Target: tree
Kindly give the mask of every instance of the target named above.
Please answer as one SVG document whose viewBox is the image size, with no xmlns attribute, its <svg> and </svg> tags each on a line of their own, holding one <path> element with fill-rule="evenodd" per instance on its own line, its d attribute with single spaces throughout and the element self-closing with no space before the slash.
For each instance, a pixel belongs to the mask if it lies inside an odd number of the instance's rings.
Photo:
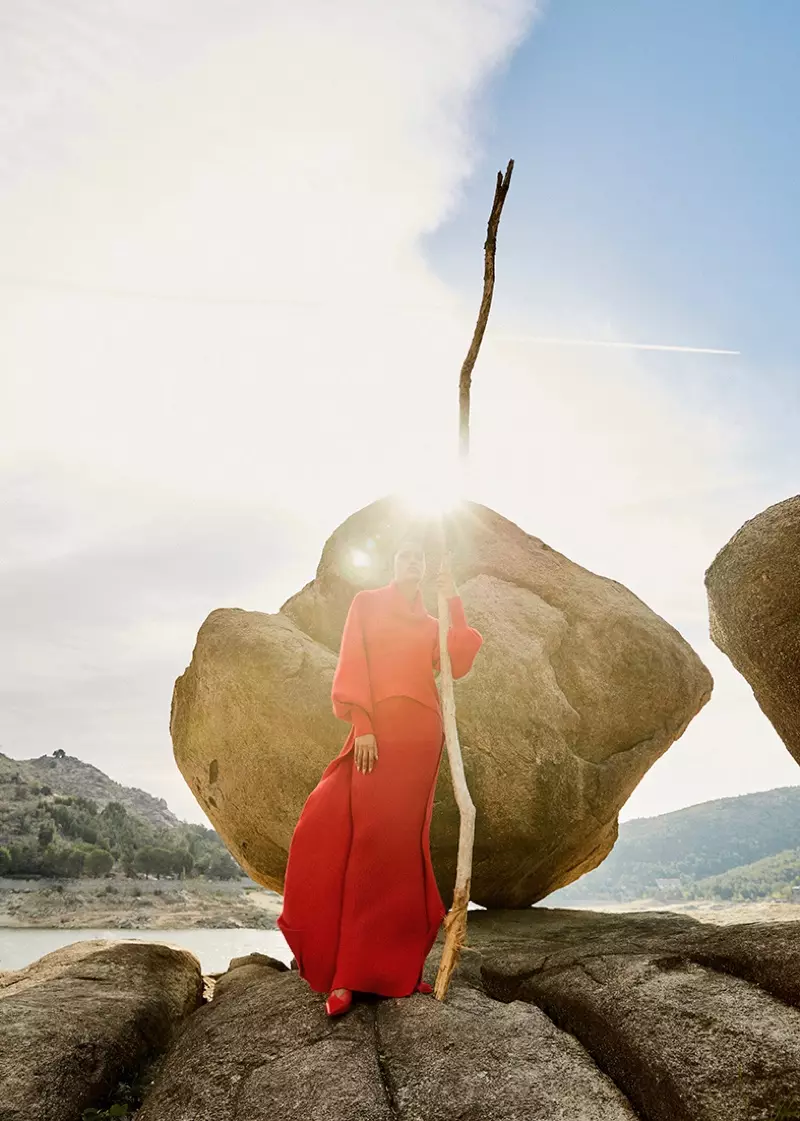
<svg viewBox="0 0 800 1121">
<path fill-rule="evenodd" d="M 101 812 L 100 816 L 111 824 L 112 826 L 117 827 L 123 824 L 127 816 L 127 809 L 122 803 L 114 801 L 109 801 Z"/>
<path fill-rule="evenodd" d="M 79 829 L 79 823 L 77 817 L 69 806 L 62 804 L 55 804 L 51 810 L 51 815 L 63 834 L 67 837 L 73 837 L 78 835 Z"/>
<path fill-rule="evenodd" d="M 127 878 L 136 878 L 137 874 L 136 867 L 136 854 L 131 850 L 125 850 L 121 856 L 120 863 L 122 870 Z"/>
<path fill-rule="evenodd" d="M 66 758 L 66 752 L 62 749 L 56 749 L 52 754 L 53 758 L 60 759 Z"/>
<path fill-rule="evenodd" d="M 173 851 L 164 848 L 149 846 L 139 850 L 135 859 L 135 867 L 146 874 L 153 875 L 160 879 L 162 875 L 169 875 L 173 869 Z"/>
<path fill-rule="evenodd" d="M 196 876 L 205 877 L 209 875 L 209 869 L 211 861 L 210 856 L 206 853 L 195 859 L 194 866 L 194 872 Z"/>
<path fill-rule="evenodd" d="M 67 875 L 71 877 L 78 877 L 82 875 L 84 866 L 85 853 L 77 847 L 73 847 L 69 852 L 66 866 L 67 868 Z"/>
<path fill-rule="evenodd" d="M 238 864 L 235 862 L 227 851 L 222 851 L 213 855 L 210 861 L 207 874 L 210 878 L 219 879 L 232 879 L 242 875 L 242 871 Z"/>
<path fill-rule="evenodd" d="M 73 801 L 76 807 L 82 809 L 92 816 L 97 815 L 98 811 L 97 803 L 92 799 L 79 795 L 74 797 Z"/>
<path fill-rule="evenodd" d="M 49 844 L 42 853 L 42 871 L 45 876 L 64 877 L 69 875 L 69 860 L 71 849 L 53 844 Z"/>
<path fill-rule="evenodd" d="M 180 849 L 175 852 L 173 858 L 173 870 L 182 877 L 191 873 L 194 863 L 194 859 L 191 853 L 186 849 Z"/>
<path fill-rule="evenodd" d="M 87 875 L 95 877 L 103 875 L 108 872 L 113 868 L 113 858 L 109 852 L 101 848 L 93 848 L 86 855 L 84 861 L 84 870 Z"/>
<path fill-rule="evenodd" d="M 9 849 L 11 861 L 10 872 L 19 875 L 39 875 L 41 871 L 41 855 L 37 847 L 29 841 L 11 843 Z"/>
</svg>

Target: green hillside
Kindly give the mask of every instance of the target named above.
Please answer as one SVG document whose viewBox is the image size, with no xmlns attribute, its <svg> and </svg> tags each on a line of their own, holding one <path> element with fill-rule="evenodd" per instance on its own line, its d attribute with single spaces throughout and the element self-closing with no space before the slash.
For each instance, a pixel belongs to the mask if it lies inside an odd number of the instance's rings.
<svg viewBox="0 0 800 1121">
<path fill-rule="evenodd" d="M 92 765 L 60 751 L 51 754 L 27 760 L 17 760 L 0 753 L 0 782 L 7 781 L 15 774 L 28 783 L 48 785 L 62 795 L 82 796 L 93 800 L 101 810 L 110 801 L 118 802 L 141 818 L 156 826 L 170 826 L 178 824 L 178 819 L 169 809 L 165 801 L 136 788 L 123 786 Z"/>
<path fill-rule="evenodd" d="M 718 876 L 701 880 L 686 892 L 690 897 L 723 899 L 754 900 L 769 898 L 782 898 L 790 896 L 792 887 L 800 886 L 800 848 L 788 850 L 741 867 L 735 868 Z"/>
<path fill-rule="evenodd" d="M 622 824 L 617 844 L 601 866 L 571 885 L 547 898 L 552 905 L 590 899 L 631 900 L 660 894 L 658 880 L 680 880 L 682 892 L 688 896 L 696 894 L 695 886 L 727 873 L 800 849 L 800 785 L 731 798 L 710 801 L 657 817 L 633 820 Z M 760 880 L 762 871 L 753 873 Z"/>
<path fill-rule="evenodd" d="M 219 879 L 244 875 L 213 829 L 178 821 L 163 801 L 138 790 L 120 786 L 93 766 L 65 755 L 18 761 L 0 754 L 0 875 L 64 877 L 99 876 L 113 871 L 133 877 L 142 873 L 160 876 L 203 876 Z"/>
</svg>

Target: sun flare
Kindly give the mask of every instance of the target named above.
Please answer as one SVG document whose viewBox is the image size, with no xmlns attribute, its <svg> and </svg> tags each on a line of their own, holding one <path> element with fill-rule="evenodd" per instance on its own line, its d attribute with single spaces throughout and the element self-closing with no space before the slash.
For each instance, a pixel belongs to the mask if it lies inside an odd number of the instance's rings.
<svg viewBox="0 0 800 1121">
<path fill-rule="evenodd" d="M 432 518 L 453 513 L 464 501 L 466 488 L 463 474 L 455 470 L 433 473 L 417 483 L 406 486 L 399 491 L 399 496 L 410 513 L 419 517 Z"/>
</svg>

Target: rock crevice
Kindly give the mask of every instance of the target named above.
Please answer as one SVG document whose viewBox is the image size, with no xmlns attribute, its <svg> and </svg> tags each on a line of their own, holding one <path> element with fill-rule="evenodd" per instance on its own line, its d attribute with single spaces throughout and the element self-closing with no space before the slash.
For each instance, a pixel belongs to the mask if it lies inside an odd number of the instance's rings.
<svg viewBox="0 0 800 1121">
<path fill-rule="evenodd" d="M 510 926 L 501 916 L 479 915 L 471 925 L 473 944 L 480 956 L 480 979 L 487 993 L 504 1002 L 520 1000 L 535 1004 L 562 1029 L 574 1035 L 633 1104 L 644 1121 L 773 1121 L 779 1101 L 800 1104 L 800 983 L 796 980 L 800 951 L 794 924 L 717 928 L 657 915 L 639 918 L 534 910 Z"/>
</svg>

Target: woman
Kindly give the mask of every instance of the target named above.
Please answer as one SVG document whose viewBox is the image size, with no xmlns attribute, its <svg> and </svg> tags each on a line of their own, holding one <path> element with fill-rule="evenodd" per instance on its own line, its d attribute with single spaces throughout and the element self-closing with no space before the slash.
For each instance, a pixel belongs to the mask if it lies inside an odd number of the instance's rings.
<svg viewBox="0 0 800 1121">
<path fill-rule="evenodd" d="M 394 556 L 394 579 L 387 587 L 359 592 L 352 601 L 345 625 L 332 690 L 333 712 L 352 726 L 346 742 L 307 799 L 292 838 L 286 871 L 283 910 L 277 922 L 294 954 L 301 975 L 315 991 L 329 993 L 325 1008 L 331 1017 L 348 1010 L 354 990 L 396 997 L 432 990 L 422 980 L 422 969 L 446 912 L 435 881 L 429 846 L 429 828 L 443 739 L 439 697 L 433 674 L 439 667 L 438 621 L 426 612 L 419 589 L 425 572 L 424 550 L 418 542 L 406 542 Z M 451 622 L 447 642 L 455 678 L 468 673 L 483 638 L 468 625 L 449 569 L 443 566 L 438 585 L 447 597 Z"/>
</svg>

